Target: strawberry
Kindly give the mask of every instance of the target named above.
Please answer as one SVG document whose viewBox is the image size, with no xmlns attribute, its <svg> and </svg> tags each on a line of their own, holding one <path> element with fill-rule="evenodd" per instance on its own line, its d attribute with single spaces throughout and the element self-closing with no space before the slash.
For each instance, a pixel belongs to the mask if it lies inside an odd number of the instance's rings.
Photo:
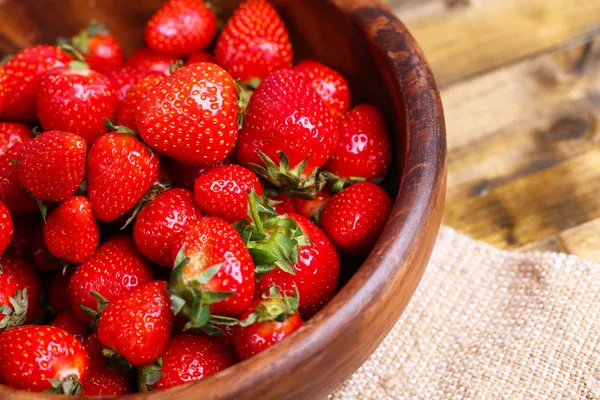
<svg viewBox="0 0 600 400">
<path fill-rule="evenodd" d="M 72 335 L 60 328 L 51 326 L 43 326 L 29 325 L 10 329 L 0 335 L 0 382 L 16 389 L 38 392 L 46 391 L 57 394 L 80 395 L 82 387 L 81 383 L 85 380 L 89 366 L 89 359 L 83 345 Z"/>
<path fill-rule="evenodd" d="M 392 208 L 392 201 L 388 194 L 378 186 L 370 182 L 359 182 L 345 189 L 333 196 L 323 211 L 321 217 L 321 226 L 331 240 L 340 251 L 352 255 L 364 255 L 368 254 L 378 239 L 389 218 Z"/>
<path fill-rule="evenodd" d="M 292 69 L 301 74 L 311 85 L 319 95 L 323 101 L 329 108 L 334 119 L 339 119 L 345 115 L 351 105 L 349 85 L 343 76 L 338 72 L 315 60 L 304 60 Z"/>
<path fill-rule="evenodd" d="M 0 122 L 0 157 L 4 156 L 10 148 L 19 143 L 25 142 L 33 139 L 33 137 L 30 129 L 25 125 L 17 123 L 4 122 Z"/>
<path fill-rule="evenodd" d="M 76 315 L 84 322 L 90 322 L 94 313 L 89 311 L 97 311 L 97 298 L 90 293 L 96 292 L 108 301 L 113 301 L 128 292 L 153 280 L 153 275 L 149 264 L 138 251 L 132 239 L 128 236 L 114 236 L 99 246 L 96 252 L 87 260 L 76 268 L 69 280 L 69 296 L 71 305 Z"/>
<path fill-rule="evenodd" d="M 104 74 L 122 69 L 125 59 L 123 50 L 119 42 L 109 31 L 106 26 L 100 23 L 93 21 L 88 28 L 82 31 L 72 39 L 73 46 L 82 53 L 85 58 L 86 63 L 94 70 Z"/>
<path fill-rule="evenodd" d="M 2 67 L 0 67 L 0 115 L 1 113 L 7 100 L 7 87 L 8 83 L 6 82 L 7 78 L 7 76 Z"/>
<path fill-rule="evenodd" d="M 312 200 L 306 199 L 297 198 L 293 198 L 293 203 L 296 210 L 297 214 L 301 215 L 314 221 L 318 224 L 320 223 L 320 217 L 323 209 L 328 203 L 332 196 L 330 190 L 325 186 Z"/>
<path fill-rule="evenodd" d="M 251 257 L 241 237 L 232 226 L 220 218 L 206 217 L 188 225 L 186 232 L 172 249 L 175 260 L 175 266 L 171 280 L 170 290 L 175 314 L 181 312 L 190 319 L 185 328 L 205 328 L 210 331 L 212 323 L 224 324 L 229 321 L 214 316 L 234 317 L 244 311 L 250 303 L 254 294 L 255 278 L 255 268 Z"/>
<path fill-rule="evenodd" d="M 16 163 L 26 143 L 18 143 L 11 147 L 4 156 L 0 156 L 0 201 L 4 202 L 9 209 L 13 217 L 33 212 L 37 210 L 37 206 L 35 200 L 31 199 L 22 189 L 18 177 L 18 173 Z"/>
<path fill-rule="evenodd" d="M 83 344 L 86 350 L 90 360 L 90 364 L 87 377 L 83 385 L 83 390 L 82 395 L 87 397 L 106 396 L 119 396 L 131 393 L 131 383 L 128 374 L 121 369 L 115 368 L 109 369 L 106 364 L 102 346 L 95 333 L 86 338 Z"/>
<path fill-rule="evenodd" d="M 89 152 L 87 169 L 88 177 L 87 184 L 88 196 L 91 202 L 94 215 L 99 219 L 106 222 L 112 221 L 123 215 L 137 204 L 151 187 L 157 176 L 159 165 L 157 156 L 140 141 L 133 136 L 127 134 L 109 133 L 99 138 L 92 146 Z"/>
<path fill-rule="evenodd" d="M 162 76 L 162 73 L 144 68 L 124 67 L 123 69 L 106 74 L 108 78 L 113 84 L 117 98 L 117 108 L 124 101 L 130 88 L 143 78 L 149 76 Z"/>
<path fill-rule="evenodd" d="M 285 215 L 291 213 L 296 213 L 294 203 L 294 199 L 284 193 L 280 193 L 275 189 L 271 189 L 267 190 L 269 203 L 273 209 L 280 215 Z"/>
<path fill-rule="evenodd" d="M 215 37 L 217 29 L 217 20 L 215 15 L 205 4 L 203 0 L 168 0 L 152 17 L 147 23 L 144 34 L 146 42 L 150 48 L 160 53 L 175 55 L 191 54 L 208 46 Z"/>
<path fill-rule="evenodd" d="M 237 159 L 245 166 L 254 166 L 255 171 L 274 185 L 281 188 L 285 193 L 311 197 L 318 192 L 321 186 L 316 180 L 316 169 L 324 165 L 337 146 L 338 134 L 332 117 L 327 107 L 318 95 L 301 75 L 287 68 L 271 74 L 264 80 L 251 97 L 236 148 Z M 271 160 L 278 160 L 278 164 Z"/>
<path fill-rule="evenodd" d="M 148 390 L 161 390 L 181 385 L 206 378 L 237 363 L 238 359 L 232 348 L 212 338 L 183 334 L 172 337 L 163 354 L 161 364 L 142 369 L 142 384 L 146 385 Z"/>
<path fill-rule="evenodd" d="M 6 76 L 6 101 L 2 111 L 2 115 L 3 119 L 28 122 L 36 120 L 35 104 L 38 93 L 41 77 L 44 72 L 57 68 L 62 67 L 69 63 L 72 59 L 69 55 L 57 47 L 45 45 L 39 46 L 32 46 L 21 51 L 4 65 L 3 70 Z"/>
<path fill-rule="evenodd" d="M 357 177 L 369 180 L 384 178 L 391 163 L 392 157 L 392 150 L 391 141 L 387 131 L 383 117 L 378 109 L 370 105 L 359 105 L 351 110 L 342 120 L 339 127 L 340 137 L 338 147 L 323 169 L 335 175 L 341 179 L 350 179 Z"/>
<path fill-rule="evenodd" d="M 10 212 L 8 208 L 4 203 L 0 201 L 0 256 L 5 252 L 12 239 L 14 235 L 14 227 L 12 218 Z"/>
<path fill-rule="evenodd" d="M 42 221 L 39 214 L 28 214 L 30 215 L 16 217 L 13 219 L 14 231 L 13 238 L 6 250 L 5 255 L 18 258 L 30 258 L 34 250 L 34 238 L 39 229 Z"/>
<path fill-rule="evenodd" d="M 201 329 L 193 329 L 195 328 L 186 329 L 186 324 L 190 321 L 182 313 L 176 316 L 174 321 L 173 334 L 180 334 L 185 333 L 187 334 L 198 335 L 206 337 L 210 337 L 219 342 L 228 346 L 233 346 L 233 336 L 236 324 L 226 325 L 215 324 L 213 325 L 221 331 L 216 334 L 209 335 Z"/>
<path fill-rule="evenodd" d="M 142 254 L 155 263 L 167 267 L 172 267 L 174 261 L 171 257 L 171 249 L 183 233 L 187 225 L 201 218 L 202 214 L 193 201 L 193 194 L 187 190 L 179 188 L 175 188 L 162 193 L 144 207 L 139 213 L 134 224 L 133 235 L 136 245 Z"/>
<path fill-rule="evenodd" d="M 306 218 L 296 214 L 290 214 L 286 216 L 295 222 L 304 235 L 308 237 L 310 245 L 301 244 L 298 248 L 297 262 L 293 266 L 291 271 L 280 268 L 274 270 L 263 275 L 257 285 L 257 294 L 266 292 L 270 286 L 276 285 L 285 291 L 293 291 L 297 288 L 300 294 L 300 302 L 299 311 L 303 318 L 309 318 L 326 304 L 335 294 L 340 270 L 340 262 L 338 254 L 335 248 L 324 233 L 312 222 Z"/>
<path fill-rule="evenodd" d="M 153 148 L 182 163 L 196 166 L 218 162 L 226 158 L 233 148 L 237 138 L 238 126 L 238 96 L 233 79 L 226 71 L 214 64 L 200 63 L 181 68 L 154 87 L 147 95 L 138 112 L 138 126 L 142 139 Z"/>
<path fill-rule="evenodd" d="M 65 266 L 65 262 L 63 262 L 52 254 L 49 251 L 44 238 L 44 230 L 45 224 L 43 223 L 37 225 L 33 237 L 33 241 L 31 245 L 31 254 L 33 257 L 33 262 L 40 270 L 47 271 L 52 271 L 66 267 Z"/>
<path fill-rule="evenodd" d="M 195 182 L 199 176 L 217 167 L 230 164 L 229 157 L 215 164 L 209 164 L 198 166 L 191 166 L 183 164 L 167 157 L 164 164 L 162 164 L 165 168 L 170 178 L 172 186 L 183 188 L 193 191 L 194 189 Z"/>
<path fill-rule="evenodd" d="M 234 344 L 240 359 L 245 360 L 283 340 L 301 327 L 303 322 L 298 312 L 299 300 L 297 290 L 292 298 L 286 294 L 281 294 L 278 287 L 273 286 L 263 295 L 263 299 L 256 300 L 250 306 L 240 317 L 240 325 L 236 326 L 234 334 Z"/>
<path fill-rule="evenodd" d="M 70 310 L 59 313 L 51 325 L 63 329 L 73 335 L 78 340 L 82 343 L 87 335 L 88 329 L 87 325 L 78 319 L 75 314 Z"/>
<path fill-rule="evenodd" d="M 75 270 L 75 268 L 69 268 L 64 271 L 60 270 L 54 271 L 50 276 L 47 291 L 49 302 L 54 312 L 58 314 L 64 311 L 72 310 L 69 297 L 69 282 L 71 276 Z"/>
<path fill-rule="evenodd" d="M 216 64 L 216 61 L 214 57 L 211 53 L 200 51 L 189 56 L 186 61 L 185 65 L 190 65 L 192 64 L 204 62 Z"/>
<path fill-rule="evenodd" d="M 85 196 L 78 196 L 69 198 L 59 205 L 48 217 L 44 229 L 43 234 L 46 245 L 49 252 L 56 257 L 70 263 L 81 263 L 91 256 L 97 248 L 99 241 L 99 230 L 98 225 L 93 215 L 90 201 Z"/>
<path fill-rule="evenodd" d="M 37 114 L 44 130 L 57 130 L 75 133 L 81 136 L 90 144 L 107 131 L 103 118 L 113 119 L 116 109 L 116 95 L 112 84 L 108 78 L 101 73 L 90 69 L 85 63 L 75 61 L 70 63 L 68 68 L 60 68 L 45 73 L 42 77 L 36 103 Z"/>
<path fill-rule="evenodd" d="M 17 168 L 19 181 L 26 191 L 41 201 L 63 201 L 75 193 L 83 180 L 85 173 L 86 150 L 87 146 L 85 140 L 76 134 L 59 131 L 48 131 L 27 142 L 18 158 Z"/>
<path fill-rule="evenodd" d="M 163 352 L 168 342 L 172 329 L 174 317 L 166 288 L 168 282 L 162 281 L 153 281 L 137 288 L 108 305 L 101 313 L 98 322 L 98 338 L 101 343 L 133 366 L 140 367 L 152 364 L 158 359 Z"/>
<path fill-rule="evenodd" d="M 117 111 L 116 118 L 116 124 L 128 127 L 133 130 L 137 131 L 137 113 L 140 105 L 143 101 L 147 93 L 155 86 L 164 79 L 162 76 L 156 75 L 151 75 L 141 79 L 129 89 L 126 97 L 120 105 Z"/>
<path fill-rule="evenodd" d="M 195 182 L 194 197 L 196 203 L 205 214 L 221 218 L 231 223 L 248 217 L 248 193 L 252 188 L 258 195 L 262 195 L 262 186 L 257 176 L 251 171 L 243 167 L 236 165 L 226 165 L 211 170 L 201 175 Z"/>
<path fill-rule="evenodd" d="M 131 68 L 137 68 L 157 72 L 165 76 L 170 75 L 170 71 L 171 65 L 175 65 L 179 61 L 177 57 L 172 56 L 155 52 L 145 47 L 140 47 L 131 54 L 124 66 Z"/>
<path fill-rule="evenodd" d="M 26 321 L 30 322 L 40 315 L 41 309 L 40 301 L 42 290 L 38 273 L 34 266 L 29 261 L 6 256 L 1 256 L 0 262 L 0 329 L 13 326 L 19 325 Z M 13 293 L 9 290 L 14 288 Z"/>
<path fill-rule="evenodd" d="M 215 56 L 218 65 L 222 66 L 235 78 L 247 82 L 254 80 L 263 80 L 270 72 L 292 67 L 293 57 L 292 45 L 285 24 L 273 6 L 267 0 L 247 0 L 238 7 L 223 28 L 216 45 Z"/>
</svg>

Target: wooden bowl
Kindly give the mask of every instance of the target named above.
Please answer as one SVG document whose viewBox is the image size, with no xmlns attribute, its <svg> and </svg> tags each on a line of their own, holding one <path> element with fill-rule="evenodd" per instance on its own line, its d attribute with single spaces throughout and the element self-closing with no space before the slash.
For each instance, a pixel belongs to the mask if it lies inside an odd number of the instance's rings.
<svg viewBox="0 0 600 400">
<path fill-rule="evenodd" d="M 395 144 L 396 162 L 388 180 L 388 190 L 397 196 L 391 218 L 374 250 L 331 302 L 296 333 L 278 345 L 221 373 L 198 382 L 157 393 L 133 395 L 129 398 L 214 399 L 322 399 L 352 374 L 370 355 L 397 321 L 414 293 L 426 266 L 440 225 L 445 191 L 446 153 L 444 118 L 439 94 L 430 69 L 420 49 L 405 27 L 386 6 L 375 0 L 274 0 L 289 28 L 298 60 L 308 57 L 316 58 L 345 74 L 352 86 L 354 103 L 365 102 L 377 105 L 385 113 Z M 141 43 L 144 23 L 164 0 L 128 1 L 114 0 L 6 0 L 0 4 L 0 52 L 13 52 L 33 43 L 54 42 L 56 36 L 70 36 L 86 26 L 92 17 L 107 23 L 129 52 Z M 12 400 L 47 397 L 0 387 L 0 398 Z M 229 11 L 238 1 L 212 1 Z"/>
</svg>

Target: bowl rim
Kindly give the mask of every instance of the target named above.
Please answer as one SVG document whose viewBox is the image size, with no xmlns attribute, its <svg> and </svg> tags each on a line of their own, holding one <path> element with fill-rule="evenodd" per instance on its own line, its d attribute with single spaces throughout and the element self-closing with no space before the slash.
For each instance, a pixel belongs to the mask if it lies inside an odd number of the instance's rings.
<svg viewBox="0 0 600 400">
<path fill-rule="evenodd" d="M 400 316 L 414 292 L 427 264 L 441 222 L 446 176 L 446 142 L 443 109 L 438 89 L 430 68 L 418 45 L 407 29 L 397 18 L 390 9 L 378 0 L 327 0 L 347 15 L 374 46 L 375 55 L 404 102 L 396 107 L 401 107 L 406 119 L 407 133 L 406 152 L 398 154 L 405 160 L 400 187 L 389 222 L 372 252 L 357 272 L 326 306 L 295 333 L 277 345 L 206 379 L 155 393 L 139 393 L 127 395 L 128 399 L 143 399 L 173 396 L 177 398 L 194 398 L 200 393 L 206 394 L 206 398 L 241 398 L 243 393 L 255 387 L 257 382 L 265 383 L 276 382 L 279 377 L 297 370 L 304 363 L 318 362 L 329 346 L 334 346 L 345 334 L 345 327 L 356 325 L 361 318 L 371 318 L 376 311 L 373 298 L 392 298 L 402 279 L 410 276 L 415 278 L 412 287 L 403 289 L 403 305 L 388 316 L 387 331 L 374 333 L 370 338 L 369 349 L 361 356 L 363 362 L 382 340 Z M 0 384 L 0 391 L 10 399 L 52 398 L 46 395 L 14 390 Z M 236 386 L 223 391 L 222 396 L 218 395 L 215 388 L 234 381 Z M 338 386 L 343 380 L 327 383 L 329 391 Z M 355 370 L 355 366 L 343 370 L 346 378 Z"/>
</svg>

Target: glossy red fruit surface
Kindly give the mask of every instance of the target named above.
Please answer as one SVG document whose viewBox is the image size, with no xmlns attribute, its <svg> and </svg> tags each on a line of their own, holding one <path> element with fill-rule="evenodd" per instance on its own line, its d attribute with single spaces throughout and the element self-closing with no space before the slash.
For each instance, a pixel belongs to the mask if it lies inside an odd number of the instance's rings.
<svg viewBox="0 0 600 400">
<path fill-rule="evenodd" d="M 182 188 L 176 188 L 165 191 L 145 206 L 139 213 L 134 224 L 133 235 L 136 244 L 141 253 L 156 264 L 167 267 L 173 268 L 172 248 L 184 232 L 187 225 L 201 218 L 202 214 L 194 202 L 192 193 Z"/>
<path fill-rule="evenodd" d="M 276 204 L 271 204 L 272 208 L 280 215 L 283 215 L 292 213 L 296 213 L 296 211 L 294 203 L 294 199 L 287 195 L 283 193 L 278 194 L 273 196 L 269 196 L 269 201 L 278 203 Z"/>
<path fill-rule="evenodd" d="M 189 54 L 205 48 L 211 43 L 217 32 L 217 20 L 215 15 L 205 4 L 203 0 L 168 0 L 152 17 L 147 23 L 144 34 L 147 45 L 152 49 L 160 53 L 175 55 L 182 55 Z"/>
<path fill-rule="evenodd" d="M 72 334 L 74 337 L 82 343 L 87 336 L 88 330 L 88 326 L 77 318 L 74 313 L 70 310 L 66 310 L 58 314 L 54 321 L 52 322 L 52 326 L 58 327 Z"/>
<path fill-rule="evenodd" d="M 0 201 L 0 256 L 5 252 L 12 239 L 14 235 L 14 226 L 12 218 L 10 212 L 8 208 L 4 203 Z"/>
<path fill-rule="evenodd" d="M 4 156 L 8 151 L 12 147 L 17 144 L 25 142 L 33 139 L 31 131 L 27 126 L 19 123 L 4 122 L 0 122 L 0 157 Z"/>
<path fill-rule="evenodd" d="M 82 137 L 72 133 L 57 131 L 48 131 L 25 143 L 25 145 L 18 158 L 17 168 L 19 181 L 25 190 L 39 200 L 50 201 L 62 201 L 74 194 L 77 190 L 84 178 L 85 170 L 87 143 Z"/>
<path fill-rule="evenodd" d="M 126 61 L 126 67 L 142 69 L 157 72 L 165 76 L 170 75 L 170 70 L 171 64 L 175 64 L 178 60 L 178 56 L 173 56 L 156 52 L 146 47 L 138 47 Z"/>
<path fill-rule="evenodd" d="M 167 282 L 161 281 L 153 281 L 138 288 L 108 305 L 100 315 L 98 322 L 98 339 L 102 344 L 117 353 L 133 366 L 142 367 L 153 363 L 161 356 L 169 340 L 173 324 L 173 315 L 171 311 L 171 302 L 166 290 Z"/>
<path fill-rule="evenodd" d="M 90 361 L 90 365 L 87 377 L 83 385 L 82 396 L 116 396 L 128 394 L 132 391 L 132 385 L 127 372 L 117 368 L 110 369 L 106 366 L 106 362 L 102 352 L 103 348 L 95 333 L 85 339 L 83 344 L 88 354 Z"/>
<path fill-rule="evenodd" d="M 151 75 L 160 76 L 164 75 L 160 72 L 144 68 L 130 67 L 126 66 L 123 69 L 106 74 L 107 76 L 112 83 L 116 92 L 117 100 L 117 106 L 119 106 L 125 99 L 130 88 L 143 78 Z"/>
<path fill-rule="evenodd" d="M 278 268 L 262 276 L 256 285 L 256 295 L 259 296 L 266 291 L 273 285 L 277 285 L 284 291 L 293 291 L 297 288 L 300 295 L 300 304 L 299 311 L 303 318 L 308 318 L 324 306 L 335 294 L 340 270 L 340 262 L 338 254 L 335 248 L 323 231 L 318 228 L 315 224 L 306 218 L 296 214 L 287 215 L 294 219 L 302 231 L 312 242 L 313 246 L 303 246 L 299 248 L 298 262 L 294 267 L 295 276 Z"/>
<path fill-rule="evenodd" d="M 186 61 L 186 65 L 189 65 L 202 62 L 216 63 L 216 61 L 214 57 L 211 53 L 201 51 L 193 54 L 188 57 Z"/>
<path fill-rule="evenodd" d="M 215 168 L 201 175 L 196 181 L 194 191 L 195 202 L 203 212 L 210 216 L 218 217 L 232 223 L 239 220 L 248 218 L 248 192 L 253 189 L 258 195 L 262 195 L 262 186 L 257 176 L 251 171 L 243 167 L 236 165 L 228 165 Z"/>
<path fill-rule="evenodd" d="M 197 336 L 186 334 L 173 336 L 162 356 L 162 366 L 161 371 L 163 375 L 154 385 L 149 386 L 149 390 L 157 390 L 170 388 L 190 382 L 200 380 L 227 368 L 235 364 L 238 359 L 232 347 L 225 345 L 214 339 L 201 336 Z"/>
<path fill-rule="evenodd" d="M 6 76 L 6 100 L 2 112 L 3 119 L 15 121 L 32 122 L 36 120 L 36 109 L 35 104 L 39 89 L 41 76 L 45 72 L 56 68 L 63 67 L 70 62 L 72 58 L 56 46 L 42 45 L 25 48 L 3 66 L 3 71 Z"/>
<path fill-rule="evenodd" d="M 186 165 L 169 158 L 162 164 L 170 177 L 171 183 L 173 187 L 178 187 L 193 191 L 195 183 L 198 177 L 207 172 L 217 167 L 229 164 L 229 158 L 217 163 L 198 166 L 192 166 Z"/>
<path fill-rule="evenodd" d="M 387 131 L 383 117 L 376 107 L 369 105 L 359 105 L 351 110 L 342 120 L 339 127 L 339 143 L 337 149 L 325 166 L 324 169 L 342 178 L 359 177 L 369 180 L 385 177 L 392 160 L 392 143 Z"/>
<path fill-rule="evenodd" d="M 146 94 L 155 86 L 164 79 L 162 76 L 156 75 L 151 75 L 141 79 L 129 89 L 126 97 L 117 110 L 115 121 L 117 125 L 125 126 L 137 132 L 137 115 L 139 107 L 145 98 Z"/>
<path fill-rule="evenodd" d="M 328 203 L 332 196 L 332 195 L 328 188 L 325 187 L 316 195 L 314 199 L 310 200 L 298 198 L 293 198 L 293 202 L 297 213 L 301 215 L 314 221 L 319 221 L 321 213 L 323 209 Z"/>
<path fill-rule="evenodd" d="M 315 60 L 305 60 L 296 65 L 293 69 L 307 79 L 323 101 L 329 108 L 333 117 L 336 119 L 343 117 L 350 107 L 351 103 L 351 98 L 349 85 L 343 76 L 338 72 Z"/>
<path fill-rule="evenodd" d="M 130 236 L 114 236 L 99 246 L 96 252 L 86 261 L 77 267 L 69 280 L 69 294 L 70 302 L 74 312 L 82 321 L 89 322 L 93 319 L 79 308 L 84 306 L 97 311 L 97 299 L 89 293 L 97 292 L 109 301 L 113 301 L 133 289 L 152 281 L 153 277 L 150 265 L 138 251 Z"/>
<path fill-rule="evenodd" d="M 235 78 L 245 82 L 255 79 L 262 80 L 271 72 L 291 67 L 293 59 L 292 45 L 285 24 L 273 6 L 267 0 L 247 0 L 239 6 L 225 25 L 219 37 L 215 51 L 216 63 L 222 66 Z"/>
<path fill-rule="evenodd" d="M 334 195 L 322 212 L 321 219 L 321 225 L 328 236 L 338 249 L 345 253 L 355 255 L 367 255 L 378 239 L 389 218 L 393 203 L 388 194 L 378 186 L 370 182 L 361 182 L 351 186 Z"/>
<path fill-rule="evenodd" d="M 36 103 L 37 115 L 45 131 L 56 130 L 75 133 L 84 138 L 90 145 L 99 137 L 107 131 L 104 121 L 105 118 L 113 119 L 117 105 L 115 89 L 109 79 L 103 74 L 88 68 L 85 64 L 78 62 L 72 62 L 69 68 L 62 68 L 49 71 L 42 76 Z"/>
<path fill-rule="evenodd" d="M 11 293 L 2 288 L 4 294 L 0 294 L 0 304 L 6 304 L 15 311 L 7 297 L 15 297 L 17 290 L 22 291 L 27 290 L 26 322 L 31 323 L 34 319 L 40 315 L 41 309 L 40 299 L 42 294 L 42 288 L 38 272 L 32 263 L 28 260 L 5 256 L 0 257 L 0 264 L 2 268 L 0 275 L 0 280 L 12 282 L 8 287 L 14 287 L 15 291 Z M 0 321 L 4 314 L 0 311 Z"/>
<path fill-rule="evenodd" d="M 51 378 L 60 381 L 72 380 L 79 383 L 79 392 L 75 392 L 69 394 L 80 394 L 80 383 L 86 378 L 89 366 L 89 359 L 83 346 L 74 336 L 60 328 L 52 326 L 27 325 L 10 329 L 0 335 L 0 382 L 17 389 L 39 392 L 52 388 Z"/>
<path fill-rule="evenodd" d="M 227 72 L 217 65 L 208 63 L 201 63 L 181 68 L 154 87 L 147 95 L 138 112 L 138 126 L 142 139 L 156 150 L 182 163 L 195 166 L 216 163 L 226 158 L 235 144 L 238 132 L 238 96 L 233 79 Z"/>
<path fill-rule="evenodd" d="M 22 189 L 18 176 L 18 172 L 16 163 L 26 143 L 18 143 L 11 147 L 4 156 L 0 156 L 0 201 L 5 203 L 14 217 L 25 214 L 31 213 L 37 211 L 38 207 L 35 201 L 28 196 Z"/>
</svg>

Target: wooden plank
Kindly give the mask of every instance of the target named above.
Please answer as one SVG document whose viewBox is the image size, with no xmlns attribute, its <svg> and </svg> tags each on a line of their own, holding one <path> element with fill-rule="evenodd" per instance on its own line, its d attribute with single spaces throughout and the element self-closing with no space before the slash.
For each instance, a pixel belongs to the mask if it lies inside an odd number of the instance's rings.
<svg viewBox="0 0 600 400">
<path fill-rule="evenodd" d="M 474 237 L 504 248 L 516 248 L 528 243 L 544 238 L 596 218 L 600 216 L 600 148 L 597 146 L 588 152 L 540 172 L 510 181 L 481 196 L 458 199 L 448 198 L 445 217 L 445 222 L 451 226 Z"/>
<path fill-rule="evenodd" d="M 576 38 L 584 36 L 600 29 L 600 0 L 502 0 L 389 0 L 390 5 L 407 25 L 425 52 L 440 84 L 445 85 L 513 62 L 556 47 Z"/>
<path fill-rule="evenodd" d="M 533 252 L 537 251 L 544 252 L 555 252 L 565 253 L 570 252 L 564 245 L 561 241 L 559 235 L 553 235 L 549 237 L 541 240 L 526 244 L 522 246 L 513 249 L 520 252 Z"/>
<path fill-rule="evenodd" d="M 558 236 L 561 242 L 565 247 L 567 252 L 578 256 L 584 259 L 599 263 L 600 263 L 600 219 L 594 219 L 579 226 L 561 232 Z"/>
</svg>

